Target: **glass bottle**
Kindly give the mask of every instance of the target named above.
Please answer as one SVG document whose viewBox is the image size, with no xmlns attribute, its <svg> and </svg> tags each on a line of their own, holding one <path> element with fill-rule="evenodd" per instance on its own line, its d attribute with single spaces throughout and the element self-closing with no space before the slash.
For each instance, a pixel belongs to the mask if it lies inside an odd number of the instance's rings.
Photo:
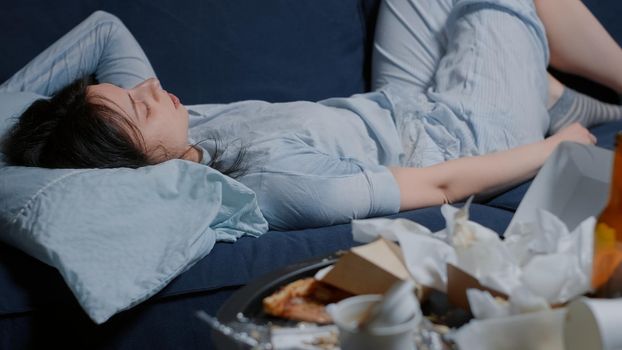
<svg viewBox="0 0 622 350">
<path fill-rule="evenodd" d="M 599 217 L 595 227 L 593 265 L 592 276 L 592 286 L 597 297 L 618 297 L 622 296 L 622 178 L 622 131 L 616 135 L 616 146 L 613 165 L 613 173 L 612 177 L 608 204 Z"/>
</svg>

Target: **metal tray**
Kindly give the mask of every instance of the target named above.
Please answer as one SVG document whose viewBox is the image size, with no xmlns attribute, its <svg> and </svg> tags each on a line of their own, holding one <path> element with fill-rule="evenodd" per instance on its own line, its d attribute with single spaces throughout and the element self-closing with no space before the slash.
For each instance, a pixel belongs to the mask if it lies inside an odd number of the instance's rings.
<svg viewBox="0 0 622 350">
<path fill-rule="evenodd" d="M 303 261 L 269 273 L 251 282 L 237 291 L 222 305 L 217 314 L 217 320 L 224 324 L 241 321 L 239 319 L 244 319 L 255 324 L 270 324 L 287 327 L 288 326 L 295 326 L 299 322 L 285 320 L 273 317 L 264 313 L 262 305 L 262 300 L 273 293 L 282 286 L 301 278 L 314 276 L 317 271 L 336 262 L 341 252 L 337 252 L 328 256 Z M 246 347 L 237 343 L 230 338 L 216 331 L 212 331 L 212 338 L 218 349 L 246 349 Z"/>
<path fill-rule="evenodd" d="M 251 282 L 234 293 L 221 307 L 216 317 L 219 322 L 226 324 L 243 320 L 259 325 L 273 325 L 287 327 L 293 327 L 300 323 L 273 317 L 264 313 L 262 305 L 262 300 L 284 285 L 301 278 L 314 276 L 317 271 L 336 262 L 343 252 L 338 252 L 327 256 L 303 261 L 269 273 Z M 472 317 L 468 312 L 454 307 L 449 303 L 445 294 L 438 292 L 433 292 L 421 306 L 425 316 L 433 318 L 435 323 L 445 325 L 449 327 L 458 327 L 469 321 Z M 218 349 L 248 349 L 244 346 L 219 332 L 213 331 L 212 336 Z"/>
</svg>

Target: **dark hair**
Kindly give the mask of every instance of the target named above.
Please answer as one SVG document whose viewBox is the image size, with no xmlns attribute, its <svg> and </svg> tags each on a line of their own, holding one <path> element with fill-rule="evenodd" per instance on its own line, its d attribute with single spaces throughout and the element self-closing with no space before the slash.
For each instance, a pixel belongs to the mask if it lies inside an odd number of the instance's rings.
<svg viewBox="0 0 622 350">
<path fill-rule="evenodd" d="M 91 76 L 78 79 L 59 91 L 51 99 L 39 99 L 26 109 L 13 127 L 9 130 L 2 143 L 2 150 L 8 163 L 14 165 L 54 168 L 109 168 L 124 167 L 135 168 L 155 164 L 146 154 L 141 133 L 134 124 L 114 110 L 104 105 L 90 102 L 87 97 L 87 87 L 97 81 Z M 232 176 L 241 175 L 241 162 L 245 152 L 241 150 L 233 164 L 223 169 L 224 165 L 220 159 L 221 151 L 216 151 L 210 166 Z"/>
<path fill-rule="evenodd" d="M 100 104 L 88 103 L 86 87 L 94 81 L 90 76 L 75 81 L 59 91 L 50 99 L 39 99 L 29 106 L 8 133 L 2 145 L 6 160 L 12 165 L 33 166 L 52 168 L 103 168 L 126 167 L 135 168 L 151 164 L 146 155 L 134 141 L 129 132 L 139 133 L 134 126 L 112 109 Z"/>
</svg>

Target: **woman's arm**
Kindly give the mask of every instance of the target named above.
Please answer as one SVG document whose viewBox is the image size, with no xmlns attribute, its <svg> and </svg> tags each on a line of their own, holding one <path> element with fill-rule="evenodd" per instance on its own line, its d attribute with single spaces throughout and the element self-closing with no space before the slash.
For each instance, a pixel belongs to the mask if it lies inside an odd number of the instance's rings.
<svg viewBox="0 0 622 350">
<path fill-rule="evenodd" d="M 476 194 L 496 192 L 517 184 L 534 176 L 547 158 L 561 141 L 572 141 L 587 144 L 594 144 L 597 140 L 588 130 L 578 124 L 572 124 L 551 137 L 539 142 L 522 146 L 505 151 L 481 156 L 460 158 L 425 168 L 390 168 L 400 188 L 400 211 L 408 210 L 458 201 L 471 195 Z"/>
<path fill-rule="evenodd" d="M 89 75 L 94 74 L 100 83 L 110 83 L 126 88 L 130 88 L 147 79 L 156 76 L 145 54 L 130 32 L 118 18 L 108 13 L 101 11 L 96 11 L 36 57 L 0 86 L 0 92 L 30 92 L 46 96 L 50 96 L 76 79 Z"/>
</svg>

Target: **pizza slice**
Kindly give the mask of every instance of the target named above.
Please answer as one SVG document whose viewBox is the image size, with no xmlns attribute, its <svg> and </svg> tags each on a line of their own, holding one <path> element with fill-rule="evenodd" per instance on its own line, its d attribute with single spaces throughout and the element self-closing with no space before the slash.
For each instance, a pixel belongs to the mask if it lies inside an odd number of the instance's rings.
<svg viewBox="0 0 622 350">
<path fill-rule="evenodd" d="M 291 320 L 311 322 L 322 324 L 332 323 L 332 319 L 326 311 L 325 306 L 330 303 L 336 302 L 352 295 L 351 294 L 321 282 L 312 277 L 308 277 L 294 281 L 282 287 L 271 295 L 263 299 L 263 307 L 265 312 L 270 315 Z"/>
</svg>

